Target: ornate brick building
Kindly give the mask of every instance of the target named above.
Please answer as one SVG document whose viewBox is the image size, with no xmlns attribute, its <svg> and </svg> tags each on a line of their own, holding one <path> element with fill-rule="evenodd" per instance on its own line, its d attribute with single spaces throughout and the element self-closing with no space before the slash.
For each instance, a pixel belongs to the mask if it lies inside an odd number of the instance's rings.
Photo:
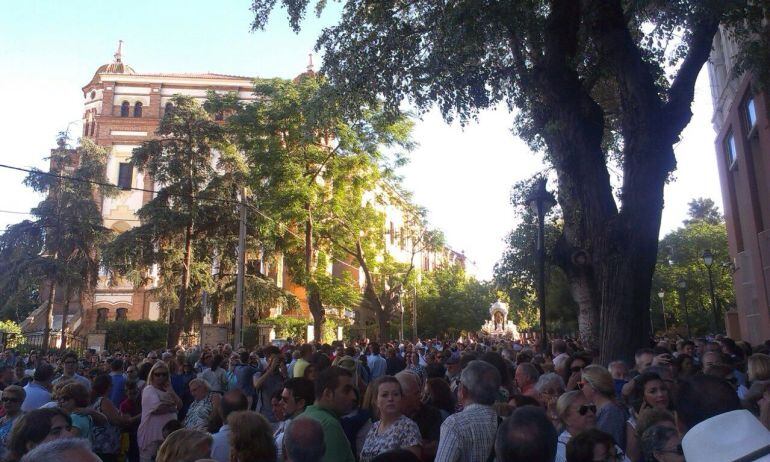
<svg viewBox="0 0 770 462">
<path fill-rule="evenodd" d="M 228 93 L 235 92 L 241 101 L 248 102 L 256 100 L 253 88 L 253 78 L 210 73 L 201 74 L 139 73 L 123 62 L 120 44 L 112 62 L 99 67 L 90 81 L 82 89 L 84 98 L 83 129 L 82 136 L 93 139 L 97 144 L 109 150 L 106 178 L 121 189 L 117 196 L 98 198 L 105 227 L 121 233 L 139 224 L 137 211 L 151 199 L 151 191 L 157 188 L 151 179 L 135 169 L 130 162 L 133 149 L 153 137 L 165 112 L 171 108 L 171 98 L 178 94 L 191 96 L 204 102 L 209 91 Z M 108 286 L 106 275 L 102 276 L 93 294 L 81 297 L 80 303 L 71 303 L 68 325 L 71 332 L 88 333 L 102 322 L 118 320 L 159 319 L 161 314 L 159 303 L 152 298 L 148 290 L 153 288 L 159 275 L 155 267 L 150 272 L 152 282 L 145 288 L 137 288 L 127 282 Z M 388 229 L 384 230 L 389 251 L 398 260 L 408 256 L 400 228 L 404 225 L 404 213 L 395 202 L 384 207 Z M 438 252 L 422 253 L 415 258 L 417 271 L 428 271 L 444 263 L 464 265 L 465 256 L 446 248 Z M 295 294 L 299 300 L 305 315 L 309 316 L 304 288 L 293 284 L 280 261 L 271 268 L 260 268 L 279 286 Z M 31 314 L 23 324 L 23 328 L 28 331 L 42 329 L 45 322 L 45 305 Z M 61 300 L 57 300 L 54 307 L 53 330 L 62 329 Z M 336 275 L 352 271 L 349 267 L 335 262 L 329 270 Z M 354 279 L 359 279 L 358 271 L 352 270 Z"/>
</svg>

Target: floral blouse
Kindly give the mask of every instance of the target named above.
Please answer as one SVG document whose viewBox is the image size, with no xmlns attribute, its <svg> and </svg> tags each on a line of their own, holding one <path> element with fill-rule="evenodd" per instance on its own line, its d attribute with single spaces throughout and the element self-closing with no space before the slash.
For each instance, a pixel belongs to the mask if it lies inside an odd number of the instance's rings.
<svg viewBox="0 0 770 462">
<path fill-rule="evenodd" d="M 379 427 L 382 421 L 378 421 L 373 424 L 367 436 L 360 454 L 360 462 L 368 462 L 378 455 L 385 452 L 393 449 L 406 448 L 419 445 L 421 442 L 421 435 L 418 427 L 416 423 L 407 417 L 402 415 L 386 430 L 382 434 L 378 433 Z"/>
</svg>

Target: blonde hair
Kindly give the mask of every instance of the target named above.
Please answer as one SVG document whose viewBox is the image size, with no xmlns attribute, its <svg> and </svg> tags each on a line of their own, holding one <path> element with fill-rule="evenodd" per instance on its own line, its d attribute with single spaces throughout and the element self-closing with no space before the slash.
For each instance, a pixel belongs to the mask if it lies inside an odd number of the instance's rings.
<svg viewBox="0 0 770 462">
<path fill-rule="evenodd" d="M 615 394 L 614 381 L 609 371 L 601 365 L 590 365 L 582 370 L 581 374 L 582 380 L 586 382 L 599 393 L 604 396 L 611 399 L 614 398 Z"/>
<path fill-rule="evenodd" d="M 169 373 L 169 381 L 170 379 L 170 370 L 168 366 L 165 362 L 159 360 L 154 363 L 149 372 L 147 379 L 147 383 L 151 385 L 152 383 L 152 379 L 157 369 L 163 369 Z"/>
<path fill-rule="evenodd" d="M 183 428 L 175 431 L 170 434 L 161 445 L 157 454 L 156 462 L 193 462 L 209 456 L 210 450 L 213 443 L 213 439 L 211 435 L 203 431 Z"/>
<path fill-rule="evenodd" d="M 748 376 L 750 381 L 762 381 L 770 379 L 770 356 L 762 353 L 758 353 L 751 355 L 748 359 Z"/>
<path fill-rule="evenodd" d="M 235 459 L 241 461 L 276 461 L 276 449 L 272 429 L 268 421 L 259 413 L 252 411 L 238 411 L 229 415 L 227 421 L 230 431 L 229 441 L 231 449 L 231 460 Z"/>
<path fill-rule="evenodd" d="M 557 415 L 564 423 L 570 408 L 577 399 L 586 399 L 580 390 L 575 390 L 564 393 L 560 396 L 557 401 L 556 407 Z"/>
</svg>

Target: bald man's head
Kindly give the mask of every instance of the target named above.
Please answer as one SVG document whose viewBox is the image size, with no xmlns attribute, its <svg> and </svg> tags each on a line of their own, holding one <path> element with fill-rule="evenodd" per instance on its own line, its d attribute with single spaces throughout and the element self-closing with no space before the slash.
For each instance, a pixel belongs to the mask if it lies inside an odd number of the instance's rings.
<svg viewBox="0 0 770 462">
<path fill-rule="evenodd" d="M 299 417 L 292 420 L 285 432 L 283 443 L 284 443 L 284 457 L 287 462 L 319 462 L 323 459 L 326 449 L 324 441 L 324 433 L 320 423 L 310 418 L 304 417 Z"/>
</svg>

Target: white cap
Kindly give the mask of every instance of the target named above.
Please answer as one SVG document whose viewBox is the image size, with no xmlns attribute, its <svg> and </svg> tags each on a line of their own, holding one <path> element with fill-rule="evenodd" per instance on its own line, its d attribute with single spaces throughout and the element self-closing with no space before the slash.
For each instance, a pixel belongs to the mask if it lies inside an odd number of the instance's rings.
<svg viewBox="0 0 770 462">
<path fill-rule="evenodd" d="M 770 462 L 770 433 L 755 416 L 746 410 L 738 410 L 721 414 L 708 419 L 696 425 L 686 433 L 682 441 L 682 445 L 686 461 L 705 462 L 728 462 L 740 460 L 744 461 Z M 751 454 L 756 456 L 749 458 L 743 458 Z"/>
</svg>

